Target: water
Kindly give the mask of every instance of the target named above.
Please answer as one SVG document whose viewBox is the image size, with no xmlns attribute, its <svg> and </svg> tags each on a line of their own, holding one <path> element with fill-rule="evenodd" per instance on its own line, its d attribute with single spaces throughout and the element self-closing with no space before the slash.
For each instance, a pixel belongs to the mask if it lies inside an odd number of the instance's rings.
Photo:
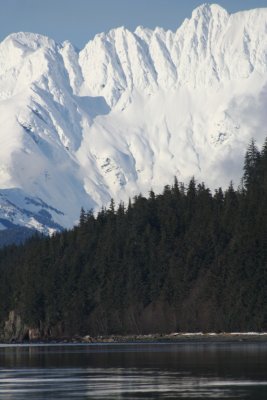
<svg viewBox="0 0 267 400">
<path fill-rule="evenodd" d="M 267 344 L 259 343 L 252 344 L 242 343 L 225 344 L 221 343 L 199 343 L 165 344 L 122 344 L 92 345 L 0 346 L 0 399 L 11 400 L 44 400 L 93 399 L 100 400 L 125 399 L 129 400 L 152 399 L 239 399 L 262 400 L 267 400 Z"/>
</svg>

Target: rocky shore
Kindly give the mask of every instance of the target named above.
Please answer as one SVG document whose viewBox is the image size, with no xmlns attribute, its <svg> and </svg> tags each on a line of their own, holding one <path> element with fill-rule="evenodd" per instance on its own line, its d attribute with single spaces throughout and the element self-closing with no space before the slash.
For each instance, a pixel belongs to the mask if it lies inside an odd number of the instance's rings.
<svg viewBox="0 0 267 400">
<path fill-rule="evenodd" d="M 220 342 L 267 342 L 267 332 L 191 332 L 156 333 L 146 334 L 137 334 L 121 335 L 117 334 L 111 335 L 100 335 L 94 336 L 89 334 L 82 336 L 78 335 L 68 336 L 64 335 L 62 327 L 59 325 L 52 330 L 40 325 L 40 328 L 33 328 L 28 326 L 23 323 L 19 315 L 13 311 L 9 313 L 9 317 L 0 331 L 0 344 L 10 344 L 35 343 L 68 344 L 113 343 L 143 343 L 168 342 L 172 343 L 195 342 L 205 343 Z"/>
<path fill-rule="evenodd" d="M 130 343 L 184 343 L 188 342 L 203 343 L 216 343 L 247 342 L 267 342 L 267 332 L 249 332 L 217 333 L 208 333 L 196 332 L 194 333 L 181 333 L 159 334 L 137 335 L 121 335 L 99 336 L 93 337 L 89 335 L 83 336 L 66 337 L 44 338 L 45 339 L 39 338 L 23 340 L 16 340 L 14 339 L 6 341 L 7 340 L 2 341 L 2 344 L 77 344 L 87 344 Z"/>
<path fill-rule="evenodd" d="M 79 337 L 75 337 L 70 340 L 70 342 L 85 343 L 131 343 L 137 342 L 141 343 L 166 342 L 186 342 L 190 341 L 195 342 L 227 342 L 250 341 L 256 341 L 267 342 L 267 333 L 255 332 L 248 332 L 218 333 L 208 333 L 196 332 L 194 333 L 182 333 L 160 334 L 136 335 L 121 335 L 101 336 L 93 337 L 89 336 Z"/>
</svg>

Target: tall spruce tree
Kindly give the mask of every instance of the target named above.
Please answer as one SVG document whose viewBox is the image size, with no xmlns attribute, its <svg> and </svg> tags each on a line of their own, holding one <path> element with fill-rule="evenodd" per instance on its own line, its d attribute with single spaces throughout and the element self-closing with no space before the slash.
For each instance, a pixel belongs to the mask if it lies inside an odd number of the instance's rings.
<svg viewBox="0 0 267 400">
<path fill-rule="evenodd" d="M 243 184 L 246 190 L 255 185 L 253 184 L 257 183 L 257 181 L 259 170 L 260 157 L 260 153 L 255 143 L 255 139 L 251 139 L 250 145 L 249 143 L 245 156 L 243 171 L 244 169 L 243 179 Z"/>
</svg>

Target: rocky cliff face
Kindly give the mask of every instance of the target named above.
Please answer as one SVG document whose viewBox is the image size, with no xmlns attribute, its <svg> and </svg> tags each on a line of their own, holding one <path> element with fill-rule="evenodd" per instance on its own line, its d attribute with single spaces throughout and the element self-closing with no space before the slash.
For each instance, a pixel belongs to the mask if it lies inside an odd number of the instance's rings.
<svg viewBox="0 0 267 400">
<path fill-rule="evenodd" d="M 20 316 L 14 311 L 10 311 L 8 318 L 5 323 L 3 328 L 0 333 L 0 339 L 6 341 L 12 341 L 16 340 L 21 341 L 28 339 L 29 335 L 28 334 L 29 329 L 28 328 L 22 321 Z"/>
<path fill-rule="evenodd" d="M 15 33 L 6 38 L 0 45 L 0 229 L 6 229 L 9 224 L 25 226 L 49 233 L 62 227 L 70 227 L 77 220 L 81 206 L 94 209 L 108 202 L 112 196 L 116 201 L 125 200 L 141 191 L 145 194 L 152 186 L 157 192 L 176 175 L 180 180 L 186 180 L 193 175 L 214 187 L 227 184 L 232 178 L 238 185 L 245 146 L 253 135 L 261 143 L 265 137 L 267 93 L 266 89 L 267 75 L 267 9 L 258 9 L 230 15 L 221 6 L 204 4 L 195 10 L 176 32 L 165 31 L 159 27 L 153 31 L 139 26 L 134 33 L 122 27 L 98 35 L 79 52 L 68 42 L 58 44 L 46 37 L 30 33 Z"/>
<path fill-rule="evenodd" d="M 68 334 L 68 332 L 64 332 L 64 330 L 60 323 L 55 326 L 51 327 L 44 324 L 40 322 L 39 326 L 35 327 L 27 325 L 22 319 L 18 312 L 14 310 L 9 312 L 8 317 L 3 326 L 0 330 L 0 341 L 9 342 L 18 342 L 33 341 L 53 339 L 57 338 L 62 339 L 64 336 L 64 334 Z"/>
</svg>

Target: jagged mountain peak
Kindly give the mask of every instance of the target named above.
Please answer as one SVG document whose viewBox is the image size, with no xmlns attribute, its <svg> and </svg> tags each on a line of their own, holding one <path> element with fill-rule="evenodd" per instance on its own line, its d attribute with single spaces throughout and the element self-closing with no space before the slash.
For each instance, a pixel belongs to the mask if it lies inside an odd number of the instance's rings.
<svg viewBox="0 0 267 400">
<path fill-rule="evenodd" d="M 192 12 L 192 18 L 198 18 L 204 16 L 214 16 L 221 15 L 226 16 L 224 15 L 229 15 L 226 9 L 218 4 L 214 3 L 204 3 L 199 6 L 195 8 Z"/>
</svg>

